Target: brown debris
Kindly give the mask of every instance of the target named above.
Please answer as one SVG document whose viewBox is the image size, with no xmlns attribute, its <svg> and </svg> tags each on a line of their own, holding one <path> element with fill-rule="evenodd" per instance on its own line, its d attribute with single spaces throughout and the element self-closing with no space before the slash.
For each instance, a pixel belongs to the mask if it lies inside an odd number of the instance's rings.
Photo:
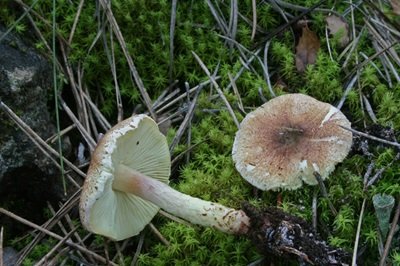
<svg viewBox="0 0 400 266">
<path fill-rule="evenodd" d="M 303 261 L 311 265 L 348 265 L 351 258 L 350 254 L 341 249 L 330 246 L 317 235 L 309 224 L 301 218 L 288 214 L 277 208 L 269 207 L 261 211 L 247 203 L 244 203 L 243 209 L 250 218 L 251 225 L 248 236 L 256 247 L 267 257 L 281 260 L 284 258 Z"/>
<path fill-rule="evenodd" d="M 320 48 L 320 43 L 319 39 L 315 33 L 308 28 L 308 26 L 304 26 L 302 29 L 302 34 L 300 38 L 296 47 L 296 66 L 297 70 L 301 73 L 306 70 L 307 65 L 316 63 L 317 54 Z"/>
<path fill-rule="evenodd" d="M 340 49 L 344 47 L 348 44 L 350 40 L 349 33 L 349 26 L 347 22 L 344 18 L 334 15 L 329 15 L 331 16 L 327 16 L 325 20 L 326 20 L 327 26 L 331 35 L 336 36 L 334 35 L 339 35 L 339 43 Z"/>
<path fill-rule="evenodd" d="M 390 2 L 392 9 L 393 13 L 397 15 L 400 15 L 400 0 L 391 0 Z"/>
</svg>

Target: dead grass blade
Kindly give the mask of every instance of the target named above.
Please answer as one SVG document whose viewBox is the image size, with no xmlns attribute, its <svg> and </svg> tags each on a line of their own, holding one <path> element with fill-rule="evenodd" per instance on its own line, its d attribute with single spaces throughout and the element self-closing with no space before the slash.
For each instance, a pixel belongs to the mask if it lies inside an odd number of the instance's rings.
<svg viewBox="0 0 400 266">
<path fill-rule="evenodd" d="M 202 88 L 202 86 L 199 86 L 195 93 L 195 94 L 192 101 L 189 106 L 185 117 L 183 121 L 178 129 L 176 134 L 171 143 L 169 148 L 171 153 L 179 142 L 182 136 L 193 116 L 198 97 L 200 92 Z M 187 95 L 189 94 L 187 93 L 186 93 Z"/>
<path fill-rule="evenodd" d="M 43 266 L 48 265 L 48 262 L 53 254 L 61 247 L 65 244 L 65 243 L 71 236 L 77 230 L 72 230 L 67 234 L 44 256 L 34 265 L 37 266 Z"/>
<path fill-rule="evenodd" d="M 224 94 L 220 88 L 218 84 L 208 69 L 203 62 L 196 53 L 192 51 L 192 53 L 199 64 L 200 66 L 206 74 L 217 91 L 222 100 L 225 104 L 228 110 L 228 111 L 232 117 L 233 120 L 237 127 L 238 129 L 240 126 L 240 125 L 232 108 L 230 104 L 226 98 Z"/>
<path fill-rule="evenodd" d="M 80 0 L 80 2 L 75 16 L 71 31 L 70 32 L 68 40 L 68 45 L 70 46 L 72 43 L 73 37 L 79 20 L 80 16 L 85 0 Z"/>
<path fill-rule="evenodd" d="M 64 241 L 63 237 L 40 226 L 29 221 L 17 215 L 2 208 L 0 208 L 0 213 L 2 213 L 17 221 L 35 229 L 49 236 L 61 241 Z M 67 245 L 91 256 L 97 260 L 102 263 L 106 263 L 107 261 L 105 258 L 92 251 L 85 248 L 73 242 L 68 239 L 65 242 L 66 246 Z M 116 266 L 118 265 L 114 263 L 109 261 L 110 265 Z"/>
<path fill-rule="evenodd" d="M 122 49 L 130 69 L 131 73 L 140 92 L 143 98 L 145 104 L 152 118 L 156 121 L 156 114 L 153 112 L 151 100 L 144 85 L 134 64 L 133 60 L 128 51 L 126 43 L 111 9 L 109 5 L 111 4 L 104 0 L 99 0 L 100 4 L 105 11 L 106 15 Z"/>
<path fill-rule="evenodd" d="M 170 36 L 169 51 L 170 52 L 169 57 L 169 83 L 172 83 L 173 79 L 173 75 L 174 57 L 174 41 L 176 18 L 177 0 L 172 0 L 171 10 L 170 27 L 170 33 L 169 31 Z"/>
<path fill-rule="evenodd" d="M 366 133 L 361 132 L 354 129 L 342 126 L 339 126 L 347 130 L 352 132 L 353 133 L 364 137 L 367 138 L 371 139 L 375 141 L 381 142 L 381 143 L 389 145 L 394 146 L 399 149 L 400 148 L 400 144 L 397 142 L 388 141 L 384 139 L 379 138 Z"/>
<path fill-rule="evenodd" d="M 384 251 L 380 260 L 379 266 L 385 266 L 386 264 L 386 259 L 389 253 L 389 252 L 396 229 L 399 220 L 400 214 L 400 200 L 398 200 L 398 202 L 394 216 L 392 221 L 390 230 L 385 243 Z"/>
<path fill-rule="evenodd" d="M 37 147 L 42 148 L 44 148 L 48 153 L 44 153 L 46 154 L 51 153 L 53 156 L 60 157 L 60 154 L 50 146 L 33 130 L 21 119 L 7 106 L 4 102 L 0 101 L 0 109 L 2 109 L 20 128 L 34 143 Z M 62 157 L 64 163 L 77 173 L 83 177 L 85 177 L 85 174 L 78 168 L 72 163 L 64 157 Z"/>
<path fill-rule="evenodd" d="M 3 232 L 4 230 L 3 225 L 0 230 L 0 266 L 4 266 L 3 261 L 3 256 L 4 258 L 3 253 Z"/>
</svg>

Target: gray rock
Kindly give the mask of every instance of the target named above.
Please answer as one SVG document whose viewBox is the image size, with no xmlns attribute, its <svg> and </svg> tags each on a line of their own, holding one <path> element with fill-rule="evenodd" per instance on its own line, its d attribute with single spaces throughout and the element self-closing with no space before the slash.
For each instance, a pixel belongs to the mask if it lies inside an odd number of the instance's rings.
<svg viewBox="0 0 400 266">
<path fill-rule="evenodd" d="M 15 36 L 9 34 L 0 44 L 0 99 L 17 113 L 21 119 L 43 138 L 46 139 L 56 132 L 49 115 L 47 104 L 48 98 L 48 91 L 52 88 L 51 75 L 51 69 L 47 61 Z M 43 173 L 54 175 L 54 167 L 49 167 L 49 161 L 38 150 L 24 133 L 2 112 L 0 113 L 0 184 L 6 174 L 24 166 L 37 166 Z M 0 28 L 0 36 L 5 32 L 3 28 Z"/>
<path fill-rule="evenodd" d="M 4 247 L 3 250 L 3 265 L 8 266 L 12 266 L 16 265 L 16 263 L 18 259 L 18 252 L 14 249 L 11 247 Z"/>
<path fill-rule="evenodd" d="M 58 170 L 54 165 L 0 108 L 0 206 L 4 206 L 33 221 L 40 222 L 43 217 L 43 209 L 46 205 L 46 201 L 57 198 L 60 193 L 61 181 L 59 177 Z M 0 100 L 10 107 L 15 113 L 39 135 L 45 140 L 57 132 L 49 111 L 52 101 L 49 95 L 53 89 L 51 64 L 14 34 L 9 34 L 0 42 Z M 0 217 L 0 224 L 3 222 L 14 228 L 14 223 L 5 221 Z M 0 26 L 0 37 L 6 30 Z"/>
</svg>

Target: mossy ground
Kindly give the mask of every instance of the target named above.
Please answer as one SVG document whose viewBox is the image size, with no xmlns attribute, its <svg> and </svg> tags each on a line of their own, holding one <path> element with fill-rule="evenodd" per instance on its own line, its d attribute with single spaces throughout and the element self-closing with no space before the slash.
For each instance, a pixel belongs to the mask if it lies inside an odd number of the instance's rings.
<svg viewBox="0 0 400 266">
<path fill-rule="evenodd" d="M 191 145 L 195 146 L 190 152 L 190 161 L 181 159 L 174 166 L 171 185 L 184 193 L 237 208 L 244 200 L 260 207 L 277 205 L 278 192 L 255 191 L 236 171 L 231 158 L 232 144 L 237 128 L 231 116 L 213 88 L 206 86 L 201 93 L 191 125 Z M 329 198 L 339 213 L 335 217 L 330 210 L 327 200 L 320 196 L 318 203 L 318 227 L 320 232 L 330 243 L 351 251 L 354 244 L 362 200 L 367 197 L 367 205 L 361 229 L 360 248 L 365 265 L 375 265 L 379 257 L 377 227 L 371 199 L 375 193 L 384 193 L 399 197 L 400 164 L 396 161 L 383 172 L 379 180 L 368 191 L 363 191 L 363 178 L 370 162 L 374 161 L 378 170 L 392 162 L 397 152 L 394 148 L 370 142 L 371 159 L 355 149 L 337 168 L 326 183 Z M 101 110 L 111 122 L 116 122 L 117 106 L 113 79 L 109 63 L 111 42 L 113 42 L 117 75 L 126 117 L 134 110 L 145 111 L 139 91 L 132 83 L 128 65 L 115 37 L 111 38 L 110 28 L 96 1 L 85 1 L 68 54 L 69 61 L 73 68 L 81 67 L 84 71 L 83 81 Z M 211 72 L 217 69 L 218 82 L 222 89 L 230 85 L 229 74 L 234 76 L 242 70 L 241 52 L 251 58 L 250 53 L 233 46 L 225 39 L 205 1 L 178 1 L 174 43 L 174 62 L 172 66 L 172 80 L 178 80 L 178 86 L 184 93 L 184 81 L 192 87 L 207 78 L 192 55 L 192 50 L 200 57 Z M 307 17 L 313 22 L 311 26 L 321 40 L 321 48 L 315 65 L 308 67 L 304 74 L 297 73 L 294 61 L 295 37 L 289 28 L 272 38 L 268 58 L 268 67 L 275 93 L 302 92 L 329 103 L 337 104 L 343 95 L 345 86 L 349 80 L 347 76 L 357 64 L 356 52 L 352 55 L 346 68 L 342 68 L 344 57 L 339 57 L 341 51 L 331 39 L 331 56 L 326 45 L 324 13 L 313 12 Z M 170 242 L 170 246 L 163 245 L 151 232 L 146 232 L 145 244 L 138 259 L 138 265 L 246 265 L 261 257 L 247 239 L 226 235 L 209 228 L 189 227 L 157 216 L 154 223 L 164 237 Z M 169 52 L 171 3 L 167 1 L 120 0 L 112 2 L 112 8 L 140 76 L 152 99 L 156 99 L 169 84 L 170 56 Z M 368 98 L 376 115 L 378 125 L 392 127 L 396 132 L 400 127 L 400 83 L 390 85 L 377 73 L 383 66 L 379 60 L 373 60 L 378 68 L 368 65 L 359 70 L 360 77 L 357 86 L 349 93 L 342 109 L 354 127 L 362 130 L 373 123 L 362 107 L 361 94 Z M 268 99 L 272 97 L 266 84 L 260 63 L 255 60 L 250 69 L 246 69 L 235 82 L 247 112 L 263 103 L 260 92 Z M 281 207 L 286 211 L 312 221 L 312 196 L 318 188 L 305 186 L 295 191 L 283 191 Z M 58 38 L 68 39 L 78 7 L 78 2 L 59 0 L 56 6 Z M 252 51 L 265 48 L 262 40 L 265 34 L 257 33 L 255 40 L 251 41 L 252 26 L 239 17 L 236 39 L 242 47 Z M 258 26 L 267 32 L 285 23 L 281 16 L 267 4 L 259 3 L 257 7 Z M 16 5 L 13 1 L 3 1 L 0 5 L 0 16 L 6 25 L 12 26 L 21 14 L 21 10 L 12 8 Z M 25 1 L 29 5 L 35 3 L 33 10 L 51 22 L 51 0 Z M 369 56 L 374 55 L 370 34 L 363 33 L 356 49 Z M 240 121 L 244 117 L 238 108 L 238 97 L 231 88 L 223 90 Z M 32 17 L 48 42 L 51 37 L 51 28 L 38 17 Z M 252 19 L 251 0 L 239 2 L 239 10 L 244 17 Z M 28 20 L 24 19 L 16 24 L 14 31 L 24 34 L 33 32 Z M 340 12 L 349 7 L 346 3 L 338 4 L 334 1 L 327 1 L 323 7 L 333 7 Z M 32 34 L 35 47 L 44 54 L 49 54 L 43 42 Z M 229 1 L 218 2 L 222 16 L 229 18 Z M 186 134 L 173 153 L 173 157 L 186 150 Z M 311 6 L 319 1 L 313 0 L 299 0 L 295 3 L 302 6 Z M 125 255 L 125 263 L 129 265 L 135 245 Z M 169 141 L 175 135 L 179 121 L 168 132 Z M 393 249 L 392 256 L 399 264 L 399 249 Z M 356 22 L 362 22 L 363 14 L 356 12 Z M 38 258 L 33 253 L 25 264 Z M 104 27 L 104 34 L 97 38 L 100 27 Z M 68 95 L 68 81 L 64 88 L 64 94 Z"/>
</svg>

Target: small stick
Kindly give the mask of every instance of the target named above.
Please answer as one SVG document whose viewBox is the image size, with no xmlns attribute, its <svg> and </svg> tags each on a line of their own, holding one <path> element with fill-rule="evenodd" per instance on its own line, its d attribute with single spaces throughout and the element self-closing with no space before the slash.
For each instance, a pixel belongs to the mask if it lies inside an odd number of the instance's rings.
<svg viewBox="0 0 400 266">
<path fill-rule="evenodd" d="M 187 132 L 187 147 L 186 160 L 186 164 L 189 164 L 190 160 L 190 149 L 192 137 L 192 133 L 191 128 L 192 130 L 191 120 L 188 121 Z M 190 89 L 189 84 L 188 82 L 185 82 L 185 86 L 187 94 L 187 102 L 188 106 L 190 104 L 189 89 Z"/>
<path fill-rule="evenodd" d="M 366 202 L 366 197 L 364 197 L 360 213 L 360 215 L 357 228 L 356 237 L 353 250 L 352 262 L 351 266 L 356 266 L 357 264 L 357 254 L 359 241 L 361 229 L 362 222 L 365 208 Z"/>
<path fill-rule="evenodd" d="M 212 77 L 210 72 L 208 69 L 196 53 L 192 51 L 192 53 L 198 62 L 200 66 L 206 74 L 216 89 L 219 95 L 225 104 L 228 109 L 228 111 L 231 115 L 235 124 L 236 124 L 237 128 L 240 128 L 240 125 L 233 110 L 225 96 L 217 83 L 214 78 L 215 77 Z"/>
<path fill-rule="evenodd" d="M 388 141 L 384 139 L 379 138 L 368 134 L 366 133 L 361 132 L 354 129 L 343 126 L 339 126 L 341 127 L 349 131 L 350 131 L 355 134 L 371 139 L 375 141 L 376 141 L 389 145 L 394 146 L 398 148 L 400 148 L 400 144 L 397 142 Z"/>
<path fill-rule="evenodd" d="M 170 242 L 166 239 L 165 238 L 159 231 L 151 222 L 149 225 L 149 226 L 151 230 L 161 241 L 163 243 L 167 246 L 170 246 Z"/>
<path fill-rule="evenodd" d="M 274 93 L 271 83 L 268 67 L 268 52 L 271 41 L 267 41 L 264 48 L 264 56 L 262 64 L 260 61 L 260 63 L 262 66 L 263 71 L 270 93 L 272 97 L 276 97 L 275 91 Z"/>
<path fill-rule="evenodd" d="M 241 97 L 236 84 L 235 80 L 234 80 L 232 75 L 229 71 L 228 73 L 228 77 L 230 81 L 230 85 L 232 86 L 234 92 L 238 99 L 238 106 L 241 112 L 244 113 L 245 113 Z"/>
<path fill-rule="evenodd" d="M 159 215 L 160 214 L 165 217 L 170 219 L 171 220 L 184 225 L 190 227 L 192 226 L 192 224 L 182 219 L 160 209 L 159 211 Z"/>
<path fill-rule="evenodd" d="M 123 120 L 123 106 L 121 94 L 117 76 L 117 70 L 115 62 L 116 62 L 115 57 L 115 52 L 114 45 L 113 36 L 114 35 L 110 34 L 110 44 L 111 56 L 110 60 L 111 70 L 114 82 L 116 97 L 117 108 L 118 112 L 117 117 L 117 121 L 120 122 Z"/>
<path fill-rule="evenodd" d="M 178 144 L 183 134 L 183 133 L 189 124 L 189 123 L 193 116 L 197 101 L 199 94 L 202 88 L 203 87 L 199 87 L 189 107 L 183 122 L 181 124 L 170 146 L 170 152 L 172 152 L 177 144 Z"/>
<path fill-rule="evenodd" d="M 87 130 L 87 127 L 81 123 L 69 107 L 64 100 L 61 99 L 61 104 L 64 110 L 77 127 L 79 131 L 85 140 L 88 145 L 91 152 L 93 151 L 96 145 L 96 141 L 95 141 Z"/>
<path fill-rule="evenodd" d="M 314 174 L 314 175 L 317 180 L 321 190 L 321 194 L 328 200 L 329 209 L 330 208 L 333 215 L 336 216 L 337 216 L 338 213 L 328 196 L 328 194 L 326 190 L 326 188 L 322 179 L 319 173 L 315 171 Z"/>
<path fill-rule="evenodd" d="M 252 16 L 253 14 L 252 19 L 253 17 L 252 22 L 252 28 L 251 41 L 253 41 L 256 33 L 257 23 L 257 11 L 256 0 L 252 0 Z"/>
<path fill-rule="evenodd" d="M 318 196 L 317 198 L 318 193 L 317 189 L 314 189 L 313 197 L 312 202 L 312 225 L 315 231 L 317 232 L 317 219 L 318 217 L 317 210 Z"/>
<path fill-rule="evenodd" d="M 61 236 L 42 227 L 23 218 L 13 213 L 2 208 L 0 208 L 0 213 L 2 213 L 14 219 L 19 222 L 38 230 L 58 240 L 62 241 L 64 238 Z M 106 259 L 92 251 L 85 248 L 69 240 L 68 240 L 64 243 L 76 249 L 92 256 L 103 263 L 106 263 Z M 114 262 L 109 262 L 112 266 L 117 266 Z"/>
<path fill-rule="evenodd" d="M 211 2 L 210 0 L 207 0 L 207 5 L 209 6 L 210 10 L 218 25 L 220 29 L 224 34 L 228 34 L 228 27 L 223 17 L 221 17 L 218 13 L 218 11 Z"/>
<path fill-rule="evenodd" d="M 138 259 L 138 257 L 141 251 L 144 241 L 145 233 L 142 231 L 140 235 L 139 241 L 137 246 L 135 254 L 131 262 L 130 266 L 135 266 Z"/>
<path fill-rule="evenodd" d="M 73 24 L 68 40 L 68 45 L 71 46 L 72 41 L 78 22 L 83 6 L 85 0 L 81 0 L 79 4 Z"/>
<path fill-rule="evenodd" d="M 7 106 L 4 102 L 0 101 L 0 109 L 1 109 L 7 113 L 7 114 L 21 129 L 34 143 L 38 148 L 42 147 L 46 148 L 47 151 L 55 156 L 60 157 L 60 154 L 49 145 L 33 130 Z M 72 163 L 63 156 L 62 157 L 63 161 L 72 169 L 78 174 L 85 178 L 86 174 L 84 173 Z"/>
<path fill-rule="evenodd" d="M 172 100 L 168 103 L 156 111 L 157 114 L 161 113 L 163 111 L 172 105 L 185 97 L 187 93 L 185 92 Z M 194 87 L 189 90 L 189 93 L 193 93 L 194 92 L 201 86 L 205 86 L 211 83 L 211 82 L 212 81 L 208 80 L 204 82 L 203 82 L 198 85 Z M 215 77 L 216 80 L 220 78 L 221 77 Z"/>
<path fill-rule="evenodd" d="M 4 230 L 3 225 L 0 230 L 0 266 L 1 266 L 5 265 L 3 263 L 3 228 Z"/>
<path fill-rule="evenodd" d="M 64 238 L 57 243 L 52 249 L 35 264 L 35 266 L 42 266 L 47 265 L 48 261 L 53 254 L 66 242 L 75 231 L 76 230 L 73 230 L 66 234 Z"/>
<path fill-rule="evenodd" d="M 391 244 L 394 234 L 396 230 L 397 224 L 399 220 L 400 212 L 400 201 L 399 199 L 397 206 L 396 211 L 391 224 L 391 228 L 387 237 L 384 249 L 384 251 L 380 260 L 379 266 L 385 266 L 386 264 L 385 265 L 386 258 L 389 252 Z"/>
<path fill-rule="evenodd" d="M 108 1 L 104 0 L 99 1 L 105 11 L 107 18 L 109 21 L 112 29 L 117 38 L 121 48 L 124 54 L 128 64 L 131 73 L 135 81 L 136 85 L 140 92 L 143 98 L 145 104 L 149 112 L 151 117 L 156 121 L 156 116 L 152 109 L 152 105 L 150 97 L 143 83 L 135 66 L 132 58 L 128 51 L 126 42 L 121 32 L 118 24 L 108 3 Z"/>
<path fill-rule="evenodd" d="M 230 6 L 230 17 L 229 21 L 228 30 L 229 34 L 232 39 L 236 39 L 237 30 L 238 18 L 238 13 L 239 15 L 238 8 L 238 1 L 236 0 L 232 0 Z M 230 52 L 232 52 L 233 47 L 233 43 L 229 43 Z"/>
<path fill-rule="evenodd" d="M 377 123 L 377 118 L 368 99 L 367 98 L 364 94 L 362 94 L 362 98 L 364 102 L 364 105 L 368 114 L 373 122 L 376 123 Z"/>
<path fill-rule="evenodd" d="M 169 57 L 169 83 L 172 83 L 173 76 L 174 56 L 174 36 L 176 21 L 176 14 L 177 4 L 177 0 L 172 0 L 171 10 L 170 27 L 170 37 L 169 48 L 170 52 Z"/>
</svg>

